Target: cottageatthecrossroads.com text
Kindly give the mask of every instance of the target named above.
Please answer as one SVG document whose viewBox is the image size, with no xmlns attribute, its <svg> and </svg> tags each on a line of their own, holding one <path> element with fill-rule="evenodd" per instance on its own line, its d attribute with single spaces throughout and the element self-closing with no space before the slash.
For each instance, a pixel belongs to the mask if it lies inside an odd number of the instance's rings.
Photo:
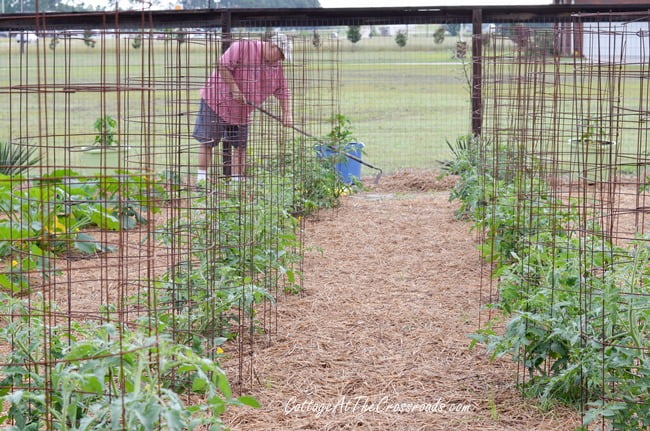
<svg viewBox="0 0 650 431">
<path fill-rule="evenodd" d="M 350 397 L 343 395 L 333 402 L 320 402 L 312 400 L 306 400 L 300 401 L 295 397 L 291 397 L 284 405 L 284 411 L 285 415 L 300 413 L 310 413 L 318 417 L 325 415 L 335 415 L 349 413 L 467 413 L 473 412 L 473 404 L 457 403 L 450 403 L 446 402 L 440 398 L 431 402 L 394 402 L 387 396 L 374 400 L 367 396 L 358 396 Z"/>
</svg>

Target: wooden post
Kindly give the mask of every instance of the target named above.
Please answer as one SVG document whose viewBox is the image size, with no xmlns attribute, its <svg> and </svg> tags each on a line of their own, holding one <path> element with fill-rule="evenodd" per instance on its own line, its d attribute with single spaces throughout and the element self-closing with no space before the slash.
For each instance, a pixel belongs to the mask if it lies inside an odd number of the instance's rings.
<svg viewBox="0 0 650 431">
<path fill-rule="evenodd" d="M 477 9 L 472 10 L 472 25 L 473 29 L 472 46 L 472 71 L 471 94 L 471 105 L 472 117 L 471 122 L 472 134 L 475 136 L 481 136 L 482 116 L 482 96 L 481 92 L 482 88 L 482 9 Z"/>
<path fill-rule="evenodd" d="M 231 10 L 223 10 L 221 13 L 222 16 L 221 21 L 222 25 L 221 32 L 222 38 L 221 47 L 222 53 L 226 51 L 231 43 L 231 39 L 232 35 L 231 33 L 232 29 Z"/>
</svg>

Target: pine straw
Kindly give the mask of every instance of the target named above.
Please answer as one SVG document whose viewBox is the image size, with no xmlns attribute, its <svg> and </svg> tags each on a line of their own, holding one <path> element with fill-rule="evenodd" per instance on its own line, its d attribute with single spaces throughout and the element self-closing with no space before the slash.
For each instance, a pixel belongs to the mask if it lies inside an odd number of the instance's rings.
<svg viewBox="0 0 650 431">
<path fill-rule="evenodd" d="M 457 176 L 442 176 L 439 172 L 430 170 L 402 169 L 393 174 L 388 176 L 380 177 L 378 184 L 374 184 L 374 178 L 366 178 L 363 182 L 367 189 L 371 191 L 398 192 L 410 191 L 415 192 L 445 191 L 451 189 L 457 180 Z"/>
<path fill-rule="evenodd" d="M 480 280 L 478 254 L 468 224 L 455 219 L 447 191 L 421 193 L 422 187 L 434 190 L 441 185 L 437 176 L 429 173 L 418 179 L 416 173 L 410 172 L 402 177 L 386 177 L 370 191 L 348 197 L 340 209 L 321 212 L 318 217 L 307 221 L 304 295 L 279 299 L 277 335 L 270 344 L 259 342 L 251 358 L 255 379 L 243 391 L 257 398 L 263 406 L 259 409 L 233 408 L 226 415 L 225 422 L 235 430 L 518 430 L 568 430 L 580 425 L 580 415 L 560 406 L 544 412 L 532 401 L 523 398 L 516 389 L 517 366 L 508 359 L 491 362 L 482 348 L 469 349 L 467 335 L 477 329 Z M 396 403 L 429 404 L 430 411 L 392 411 Z M 440 403 L 468 405 L 470 412 L 456 413 L 441 409 Z M 224 363 L 230 375 L 236 375 L 237 359 Z M 319 414 L 316 409 L 326 407 L 334 410 Z"/>
</svg>

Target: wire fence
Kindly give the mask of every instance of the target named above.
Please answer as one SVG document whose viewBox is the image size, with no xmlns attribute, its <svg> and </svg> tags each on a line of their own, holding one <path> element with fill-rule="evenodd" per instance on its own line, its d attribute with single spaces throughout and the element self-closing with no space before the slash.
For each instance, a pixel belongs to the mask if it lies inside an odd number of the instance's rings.
<svg viewBox="0 0 650 431">
<path fill-rule="evenodd" d="M 470 53 L 456 51 L 461 36 L 466 50 L 471 38 L 467 25 L 458 26 L 465 36 L 440 33 L 444 26 L 433 24 L 412 23 L 410 24 L 372 27 L 363 26 L 363 38 L 354 44 L 343 33 L 341 84 L 341 112 L 350 117 L 356 134 L 366 145 L 366 158 L 391 173 L 403 168 L 437 169 L 438 162 L 450 158 L 446 143 L 470 130 Z M 371 170 L 365 170 L 363 174 L 371 174 Z M 433 38 L 437 30 L 439 39 Z"/>
<path fill-rule="evenodd" d="M 385 20 L 375 25 L 355 16 L 343 21 L 317 16 L 309 29 L 299 24 L 278 28 L 257 19 L 254 28 L 210 28 L 197 20 L 170 27 L 110 25 L 102 30 L 73 30 L 73 23 L 50 29 L 39 20 L 37 39 L 25 31 L 0 40 L 0 91 L 7 107 L 0 116 L 2 155 L 0 239 L 2 385 L 13 426 L 58 429 L 63 422 L 103 429 L 118 423 L 125 429 L 136 429 L 145 411 L 152 430 L 165 415 L 176 415 L 188 424 L 217 424 L 225 405 L 235 402 L 219 362 L 225 351 L 239 359 L 234 387 L 243 392 L 255 379 L 253 358 L 257 347 L 269 341 L 277 326 L 275 300 L 300 289 L 301 231 L 305 189 L 323 185 L 311 183 L 310 171 L 318 146 L 334 131 L 365 144 L 363 158 L 391 173 L 403 168 L 438 168 L 438 161 L 452 156 L 448 148 L 467 151 L 480 166 L 473 189 L 454 190 L 474 201 L 462 208 L 477 217 L 487 277 L 483 284 L 480 339 L 498 354 L 512 354 L 521 365 L 519 379 L 532 394 L 576 404 L 588 422 L 627 430 L 647 428 L 648 219 L 647 72 L 647 12 L 621 16 L 583 14 L 521 22 L 511 18 L 475 23 L 484 33 L 472 36 L 465 18 Z M 293 58 L 284 63 L 295 127 L 283 127 L 281 104 L 271 99 L 250 114 L 245 181 L 233 179 L 238 148 L 216 145 L 203 178 L 197 170 L 204 147 L 194 137 L 200 94 L 227 45 L 244 39 L 260 41 L 280 32 L 290 38 Z M 459 146 L 477 118 L 482 120 L 480 138 L 466 138 L 473 145 Z M 481 105 L 477 113 L 474 97 L 478 88 Z"/>
</svg>

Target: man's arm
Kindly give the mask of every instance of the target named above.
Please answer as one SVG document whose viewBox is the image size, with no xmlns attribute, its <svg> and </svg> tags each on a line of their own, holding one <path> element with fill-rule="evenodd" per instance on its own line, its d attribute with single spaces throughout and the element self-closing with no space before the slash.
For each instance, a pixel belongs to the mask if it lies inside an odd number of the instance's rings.
<svg viewBox="0 0 650 431">
<path fill-rule="evenodd" d="M 280 99 L 279 98 L 282 114 L 282 124 L 286 127 L 293 127 L 293 121 L 291 107 L 291 102 L 290 98 L 284 98 Z"/>
<path fill-rule="evenodd" d="M 278 73 L 275 77 L 278 81 L 277 82 L 278 86 L 274 94 L 278 100 L 280 104 L 282 115 L 282 124 L 286 127 L 293 127 L 293 119 L 291 107 L 291 93 L 288 87 L 286 79 L 284 74 L 284 70 L 281 66 Z"/>
<path fill-rule="evenodd" d="M 220 60 L 217 66 L 218 67 L 219 75 L 229 88 L 233 99 L 238 102 L 242 104 L 246 104 L 247 102 L 246 98 L 237 85 L 234 79 L 230 70 Z"/>
<path fill-rule="evenodd" d="M 242 104 L 246 104 L 247 102 L 245 95 L 244 95 L 234 79 L 231 70 L 237 64 L 242 56 L 242 51 L 243 47 L 239 41 L 232 43 L 229 48 L 225 51 L 219 59 L 217 65 L 217 69 L 220 77 L 227 86 L 230 92 L 231 97 L 236 101 Z"/>
</svg>

